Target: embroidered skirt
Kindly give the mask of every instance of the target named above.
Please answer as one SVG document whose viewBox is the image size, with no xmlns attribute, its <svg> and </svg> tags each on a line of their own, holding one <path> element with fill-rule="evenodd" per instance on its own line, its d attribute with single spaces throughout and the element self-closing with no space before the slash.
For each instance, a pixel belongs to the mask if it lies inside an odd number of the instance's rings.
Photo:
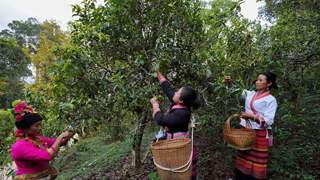
<svg viewBox="0 0 320 180">
<path fill-rule="evenodd" d="M 243 150 L 245 151 L 238 150 L 237 154 L 236 165 L 236 169 L 239 170 L 236 174 L 236 179 L 244 179 L 246 178 L 242 178 L 242 174 L 244 177 L 251 176 L 257 179 L 266 179 L 267 168 L 268 154 L 268 139 L 266 139 L 266 130 L 256 130 L 256 139 L 252 149 L 250 150 Z"/>
<path fill-rule="evenodd" d="M 34 174 L 24 174 L 16 175 L 14 178 L 14 180 L 32 180 L 41 178 L 46 177 L 50 174 L 49 173 L 50 168 L 47 169 L 47 170 Z"/>
</svg>

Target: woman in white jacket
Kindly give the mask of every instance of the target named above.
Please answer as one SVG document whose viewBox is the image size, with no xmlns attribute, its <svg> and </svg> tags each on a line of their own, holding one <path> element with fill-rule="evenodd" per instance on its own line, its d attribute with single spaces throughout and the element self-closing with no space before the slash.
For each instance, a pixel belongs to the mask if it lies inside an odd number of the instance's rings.
<svg viewBox="0 0 320 180">
<path fill-rule="evenodd" d="M 269 89 L 273 88 L 277 89 L 276 78 L 275 74 L 268 72 L 262 72 L 258 77 L 256 83 L 256 87 L 257 91 L 253 91 L 243 90 L 242 96 L 245 100 L 245 112 L 241 112 L 241 123 L 242 128 L 246 128 L 246 118 L 251 124 L 256 133 L 256 139 L 252 149 L 250 150 L 243 150 L 245 151 L 238 150 L 237 154 L 236 167 L 236 180 L 243 180 L 266 179 L 267 168 L 268 154 L 268 147 L 272 141 L 271 126 L 273 123 L 277 108 L 277 102 L 275 98 L 271 95 Z M 228 85 L 232 85 L 231 77 L 226 77 L 223 81 Z"/>
</svg>

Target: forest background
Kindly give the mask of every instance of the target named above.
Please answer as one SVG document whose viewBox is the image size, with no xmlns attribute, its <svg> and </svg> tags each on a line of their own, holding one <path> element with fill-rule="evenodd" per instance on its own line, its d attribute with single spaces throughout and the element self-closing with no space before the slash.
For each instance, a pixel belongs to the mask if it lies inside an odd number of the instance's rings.
<svg viewBox="0 0 320 180">
<path fill-rule="evenodd" d="M 30 18 L 26 21 L 13 21 L 0 34 L 0 127 L 1 165 L 11 162 L 10 147 L 15 142 L 13 117 L 7 110 L 14 100 L 21 99 L 30 104 L 44 117 L 42 135 L 46 137 L 55 137 L 69 127 L 76 127 L 81 137 L 77 144 L 66 149 L 65 158 L 57 159 L 61 173 L 66 173 L 65 179 L 92 179 L 99 176 L 122 179 L 158 179 L 149 151 L 144 139 L 152 138 L 158 127 L 152 119 L 152 108 L 148 100 L 156 94 L 164 111 L 169 105 L 158 84 L 153 67 L 157 64 L 174 88 L 178 89 L 181 85 L 190 85 L 196 89 L 203 103 L 200 109 L 194 112 L 196 119 L 202 124 L 197 126 L 195 134 L 199 146 L 198 169 L 198 179 L 223 179 L 232 178 L 235 150 L 226 147 L 222 133 L 227 118 L 244 110 L 243 103 L 239 98 L 242 89 L 254 89 L 255 78 L 263 71 L 270 71 L 276 74 L 280 89 L 272 91 L 279 104 L 273 129 L 275 139 L 274 146 L 270 150 L 270 156 L 268 164 L 268 179 L 320 179 L 320 127 L 319 123 L 320 101 L 319 89 L 320 65 L 319 55 L 320 0 L 267 0 L 259 12 L 260 17 L 272 23 L 268 26 L 262 26 L 259 22 L 246 19 L 240 14 L 240 4 L 244 1 L 218 0 L 208 2 L 192 1 L 156 0 L 149 1 L 135 0 L 108 0 L 102 5 L 96 5 L 96 0 L 84 0 L 80 5 L 73 5 L 72 12 L 79 19 L 69 22 L 70 31 L 63 31 L 55 20 L 50 20 L 40 23 L 34 18 Z M 99 154 L 99 148 L 93 150 L 94 143 L 105 151 L 115 149 L 120 156 L 106 167 L 95 171 L 85 164 L 91 161 L 80 161 L 80 153 Z M 233 78 L 235 85 L 232 89 L 225 89 L 222 79 L 228 75 Z M 35 68 L 35 82 L 27 83 L 23 80 L 31 75 L 30 64 Z M 98 166 L 107 161 L 102 158 L 82 156 L 92 160 Z M 71 160 L 81 162 L 81 167 L 74 165 L 74 169 L 66 163 Z M 7 177 L 15 173 L 9 166 L 4 166 L 8 169 Z M 86 165 L 86 177 L 78 171 Z M 117 151 L 116 147 L 127 147 L 125 152 Z M 235 120 L 233 127 L 238 127 Z M 118 161 L 126 164 L 119 165 Z"/>
</svg>

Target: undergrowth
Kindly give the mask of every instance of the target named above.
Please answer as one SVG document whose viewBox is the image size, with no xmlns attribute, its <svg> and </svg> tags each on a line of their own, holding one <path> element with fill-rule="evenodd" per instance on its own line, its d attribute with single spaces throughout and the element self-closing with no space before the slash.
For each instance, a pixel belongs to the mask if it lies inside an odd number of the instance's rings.
<svg viewBox="0 0 320 180">
<path fill-rule="evenodd" d="M 319 116 L 316 112 L 311 116 L 306 110 L 305 115 L 297 115 L 281 112 L 285 115 L 279 115 L 273 127 L 274 141 L 274 146 L 269 148 L 269 153 L 267 179 L 272 180 L 302 179 L 303 180 L 319 180 L 320 174 L 320 131 Z M 132 142 L 129 135 L 126 140 L 122 142 L 118 141 L 112 143 L 102 137 L 93 137 L 79 141 L 74 147 L 68 148 L 64 151 L 59 153 L 59 157 L 55 163 L 60 172 L 58 179 L 139 179 L 145 179 L 158 180 L 157 172 L 152 160 L 152 154 L 150 150 L 146 158 L 146 160 L 140 171 L 133 173 L 130 167 Z M 215 126 L 212 126 L 208 131 L 204 131 L 199 125 L 195 133 L 195 142 L 198 149 L 198 180 L 204 180 L 210 179 L 219 180 L 233 179 L 236 154 L 236 150 L 226 146 L 222 133 L 224 121 L 222 121 Z M 143 160 L 150 146 L 150 140 L 159 127 L 147 126 L 143 139 L 141 158 Z"/>
<path fill-rule="evenodd" d="M 60 172 L 57 180 L 74 179 L 126 179 L 127 174 L 132 170 L 130 165 L 131 161 L 132 139 L 128 136 L 126 140 L 121 142 L 121 141 L 112 142 L 104 137 L 92 137 L 85 139 L 81 140 L 76 144 L 72 148 L 68 147 L 63 151 L 59 153 L 59 158 L 56 159 L 54 165 Z M 149 129 L 144 133 L 143 141 L 141 146 L 142 150 L 141 157 L 143 158 L 149 149 L 152 135 L 154 133 L 153 128 Z"/>
</svg>

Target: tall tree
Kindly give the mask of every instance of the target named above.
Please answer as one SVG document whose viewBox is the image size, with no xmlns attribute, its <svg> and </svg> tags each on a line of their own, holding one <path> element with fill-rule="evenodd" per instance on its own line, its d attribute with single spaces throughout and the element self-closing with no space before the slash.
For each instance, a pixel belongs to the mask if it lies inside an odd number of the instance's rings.
<svg viewBox="0 0 320 180">
<path fill-rule="evenodd" d="M 0 71 L 1 73 L 0 77 L 2 77 L 0 81 L 1 83 L 2 92 L 6 94 L 1 96 L 1 108 L 10 107 L 11 101 L 15 100 L 20 98 L 23 99 L 23 94 L 24 84 L 23 78 L 31 75 L 31 71 L 29 68 L 31 62 L 29 57 L 26 56 L 24 52 L 29 51 L 33 54 L 37 53 L 35 48 L 38 42 L 39 35 L 41 28 L 36 18 L 28 18 L 28 21 L 14 21 L 8 24 L 10 29 L 5 29 L 0 32 L 1 46 L 0 53 L 1 63 L 0 61 L 2 67 Z"/>
<path fill-rule="evenodd" d="M 320 5 L 320 1 L 296 0 L 289 1 L 279 0 L 265 0 L 266 5 L 260 9 L 260 16 L 276 23 L 274 26 L 270 27 L 269 35 L 269 45 L 266 52 L 270 59 L 274 61 L 278 61 L 285 67 L 283 73 L 283 84 L 284 88 L 291 100 L 295 102 L 295 111 L 299 112 L 301 108 L 299 106 L 302 95 L 308 93 L 318 94 L 319 85 L 314 77 L 319 76 L 320 60 L 319 62 L 320 54 Z"/>
<path fill-rule="evenodd" d="M 187 77 L 196 75 L 195 70 L 199 69 L 195 52 L 201 43 L 202 27 L 198 14 L 199 8 L 199 3 L 195 1 L 187 1 L 159 0 L 155 1 L 129 0 L 114 0 L 106 1 L 104 6 L 95 6 L 95 0 L 84 0 L 81 5 L 73 6 L 74 15 L 80 18 L 71 24 L 72 28 L 71 35 L 73 46 L 56 52 L 62 57 L 59 61 L 61 66 L 56 70 L 57 88 L 65 89 L 64 96 L 67 104 L 71 103 L 75 105 L 77 119 L 95 119 L 104 124 L 114 138 L 124 133 L 126 125 L 136 123 L 135 128 L 132 134 L 133 143 L 132 150 L 133 155 L 132 165 L 138 169 L 141 164 L 140 155 L 141 151 L 140 147 L 144 129 L 146 124 L 151 118 L 149 99 L 156 94 L 158 86 L 155 80 L 153 67 L 158 62 L 170 80 L 174 80 L 174 86 L 191 81 Z"/>
<path fill-rule="evenodd" d="M 63 45 L 67 40 L 67 33 L 61 30 L 59 25 L 56 21 L 52 20 L 46 20 L 41 26 L 42 32 L 39 34 L 38 45 L 36 46 L 37 52 L 36 54 L 30 54 L 33 66 L 34 66 L 36 73 L 35 75 L 36 83 L 43 83 L 45 84 L 49 82 L 50 72 L 51 74 L 51 69 L 56 61 L 57 61 L 56 57 L 54 55 L 54 50 L 55 46 L 59 46 Z"/>
<path fill-rule="evenodd" d="M 222 78 L 227 75 L 231 75 L 236 82 L 237 88 L 251 88 L 255 77 L 260 71 L 272 68 L 264 65 L 268 63 L 268 59 L 261 58 L 264 52 L 258 49 L 262 49 L 266 43 L 265 36 L 266 28 L 262 27 L 259 22 L 251 21 L 243 17 L 240 12 L 241 8 L 240 4 L 244 1 L 222 0 L 216 0 L 202 4 L 201 16 L 203 23 L 203 27 L 206 31 L 205 36 L 206 41 L 203 42 L 203 48 L 199 53 L 200 58 L 205 66 L 198 70 L 198 74 L 201 78 L 198 79 L 197 86 L 200 90 L 203 101 L 204 102 L 202 108 L 205 112 L 202 118 L 205 129 L 216 128 L 213 124 L 219 125 L 219 120 L 227 118 L 230 114 L 241 111 L 242 105 L 237 98 L 232 97 L 227 97 L 227 93 L 222 82 Z M 233 94 L 239 95 L 239 91 L 233 91 Z"/>
<path fill-rule="evenodd" d="M 57 63 L 57 58 L 54 54 L 54 49 L 58 46 L 62 46 L 68 44 L 69 42 L 68 32 L 62 31 L 58 23 L 54 20 L 47 20 L 41 25 L 42 31 L 39 36 L 39 40 L 38 45 L 34 47 L 37 49 L 37 53 L 35 54 L 29 51 L 25 51 L 31 59 L 32 64 L 35 71 L 35 83 L 26 84 L 25 88 L 26 92 L 26 100 L 34 106 L 38 108 L 39 113 L 46 119 L 45 124 L 48 128 L 42 132 L 47 136 L 54 136 L 54 133 L 59 133 L 67 125 L 56 126 L 56 119 L 59 113 L 62 114 L 57 107 L 59 107 L 60 101 L 58 101 L 53 97 L 52 97 L 54 85 L 51 83 L 53 79 L 53 75 L 52 71 Z M 45 109 L 47 111 L 40 111 Z"/>
<path fill-rule="evenodd" d="M 9 29 L 2 30 L 0 33 L 0 37 L 4 37 L 8 39 L 10 38 L 14 38 L 16 39 L 18 44 L 25 49 L 29 48 L 32 53 L 36 53 L 36 51 L 35 47 L 39 42 L 39 35 L 42 30 L 40 24 L 36 18 L 29 17 L 27 21 L 21 21 L 15 20 L 8 24 Z"/>
<path fill-rule="evenodd" d="M 23 97 L 23 78 L 31 75 L 31 71 L 28 67 L 30 63 L 30 59 L 25 55 L 21 47 L 16 43 L 15 39 L 10 39 L 8 40 L 4 38 L 0 38 L 0 67 L 1 84 L 5 86 L 2 91 L 4 94 L 0 95 L 0 109 L 8 108 L 11 107 L 11 103 L 15 100 Z"/>
</svg>

